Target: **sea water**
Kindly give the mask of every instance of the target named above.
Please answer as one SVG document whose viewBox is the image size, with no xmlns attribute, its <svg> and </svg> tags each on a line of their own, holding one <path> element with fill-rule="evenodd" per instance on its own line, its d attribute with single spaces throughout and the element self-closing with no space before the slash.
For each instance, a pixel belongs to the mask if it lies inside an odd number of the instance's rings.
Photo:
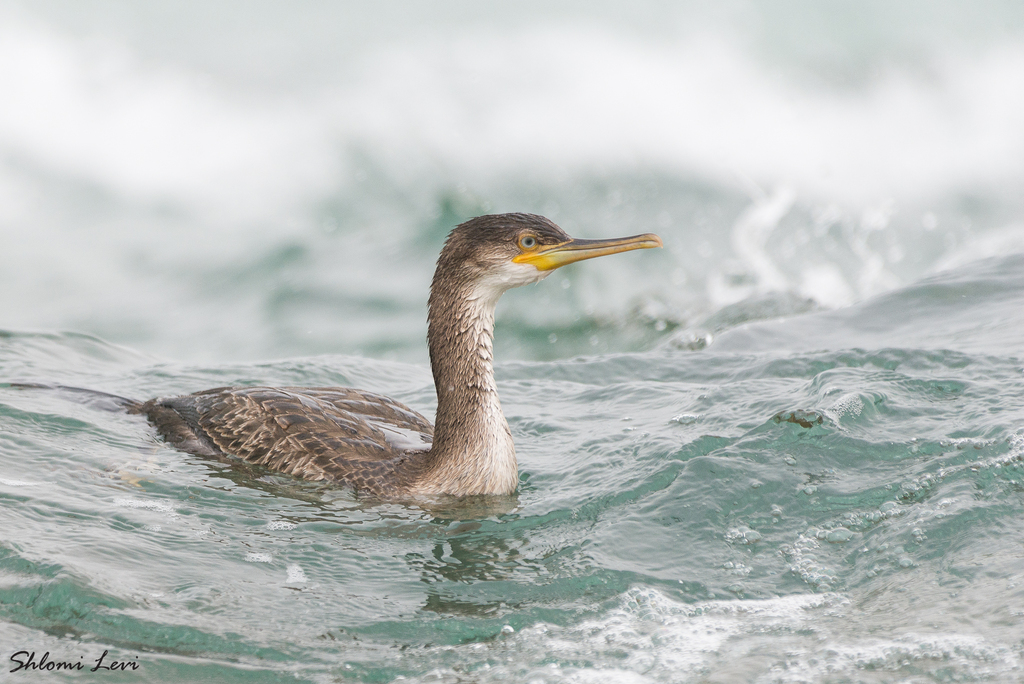
<svg viewBox="0 0 1024 684">
<path fill-rule="evenodd" d="M 432 417 L 435 401 L 425 348 L 425 303 L 434 261 L 449 228 L 473 214 L 504 211 L 541 212 L 581 238 L 659 232 L 666 247 L 572 265 L 501 300 L 496 321 L 496 380 L 519 455 L 521 484 L 515 497 L 412 504 L 376 501 L 336 488 L 186 454 L 165 445 L 144 419 L 75 392 L 0 388 L 0 670 L 9 681 L 40 681 L 40 662 L 67 664 L 75 681 L 356 682 L 1004 682 L 1024 680 L 1024 14 L 1017 3 L 718 3 L 537 3 L 504 7 L 457 2 L 345 8 L 334 3 L 179 3 L 163 6 L 4 1 L 0 14 L 0 381 L 60 384 L 144 399 L 227 385 L 355 386 L 389 395 Z"/>
</svg>

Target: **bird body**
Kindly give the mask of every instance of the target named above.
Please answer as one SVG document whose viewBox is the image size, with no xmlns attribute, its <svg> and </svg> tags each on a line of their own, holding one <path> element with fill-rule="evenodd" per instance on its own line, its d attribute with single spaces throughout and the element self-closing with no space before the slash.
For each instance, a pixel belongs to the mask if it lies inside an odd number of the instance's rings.
<svg viewBox="0 0 1024 684">
<path fill-rule="evenodd" d="M 305 479 L 334 481 L 385 498 L 444 494 L 457 496 L 513 493 L 518 483 L 518 467 L 511 432 L 502 411 L 493 374 L 493 333 L 495 304 L 505 290 L 541 280 L 565 263 L 627 250 L 662 246 L 659 237 L 648 234 L 613 240 L 573 240 L 548 219 L 530 214 L 507 214 L 478 217 L 456 227 L 450 234 L 439 257 L 431 287 L 428 309 L 428 346 L 438 402 L 434 426 L 412 409 L 381 395 L 348 388 L 218 388 L 182 396 L 156 399 L 133 406 L 130 410 L 146 415 L 168 442 L 187 452 L 209 456 L 233 456 Z"/>
<path fill-rule="evenodd" d="M 412 480 L 432 442 L 433 428 L 425 417 L 387 397 L 348 388 L 318 388 L 222 387 L 177 397 L 150 400 L 130 410 L 146 415 L 168 442 L 185 451 L 199 455 L 218 457 L 228 455 L 303 479 L 337 481 L 383 497 L 401 493 L 394 483 Z"/>
</svg>

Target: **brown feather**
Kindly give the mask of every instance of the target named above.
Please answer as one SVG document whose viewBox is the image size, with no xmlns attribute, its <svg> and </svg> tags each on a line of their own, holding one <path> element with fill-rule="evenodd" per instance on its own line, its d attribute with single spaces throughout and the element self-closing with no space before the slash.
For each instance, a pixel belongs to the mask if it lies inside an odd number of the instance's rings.
<svg viewBox="0 0 1024 684">
<path fill-rule="evenodd" d="M 148 416 L 165 440 L 184 451 L 206 456 L 232 455 L 258 465 L 310 480 L 333 480 L 379 495 L 395 494 L 398 488 L 397 471 L 402 471 L 403 481 L 420 469 L 433 439 L 433 428 L 423 416 L 388 397 L 347 388 L 315 388 L 221 387 L 179 397 L 150 400 L 135 410 Z"/>
</svg>

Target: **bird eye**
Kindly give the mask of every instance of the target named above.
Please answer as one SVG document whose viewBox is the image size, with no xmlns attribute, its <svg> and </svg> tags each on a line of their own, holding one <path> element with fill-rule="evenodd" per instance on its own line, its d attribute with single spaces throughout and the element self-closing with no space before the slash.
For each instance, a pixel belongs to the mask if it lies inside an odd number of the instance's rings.
<svg viewBox="0 0 1024 684">
<path fill-rule="evenodd" d="M 536 238 L 528 235 L 520 239 L 520 246 L 525 249 L 530 249 L 536 246 L 537 242 Z"/>
</svg>

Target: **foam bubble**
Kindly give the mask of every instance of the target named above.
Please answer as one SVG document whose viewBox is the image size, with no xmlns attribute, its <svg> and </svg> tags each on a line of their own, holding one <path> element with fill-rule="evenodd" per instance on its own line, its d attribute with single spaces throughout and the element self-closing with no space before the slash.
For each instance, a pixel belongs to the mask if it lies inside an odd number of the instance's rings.
<svg viewBox="0 0 1024 684">
<path fill-rule="evenodd" d="M 274 520 L 276 521 L 271 521 L 266 524 L 266 528 L 269 530 L 291 530 L 296 528 L 298 526 L 295 524 L 287 521 L 279 520 Z"/>
<path fill-rule="evenodd" d="M 849 393 L 841 396 L 829 407 L 823 411 L 827 415 L 838 425 L 841 419 L 844 415 L 859 416 L 864 408 L 864 402 L 856 393 Z"/>
<path fill-rule="evenodd" d="M 128 508 L 149 510 L 176 515 L 175 507 L 169 503 L 162 501 L 143 500 L 131 498 L 118 498 L 113 501 L 115 506 Z"/>
<path fill-rule="evenodd" d="M 273 561 L 273 556 L 271 553 L 259 552 L 250 552 L 246 554 L 244 561 L 248 562 L 257 563 L 269 563 Z"/>
<path fill-rule="evenodd" d="M 297 564 L 291 564 L 287 566 L 287 571 L 286 584 L 295 584 L 306 583 L 307 579 L 301 567 Z"/>
</svg>

